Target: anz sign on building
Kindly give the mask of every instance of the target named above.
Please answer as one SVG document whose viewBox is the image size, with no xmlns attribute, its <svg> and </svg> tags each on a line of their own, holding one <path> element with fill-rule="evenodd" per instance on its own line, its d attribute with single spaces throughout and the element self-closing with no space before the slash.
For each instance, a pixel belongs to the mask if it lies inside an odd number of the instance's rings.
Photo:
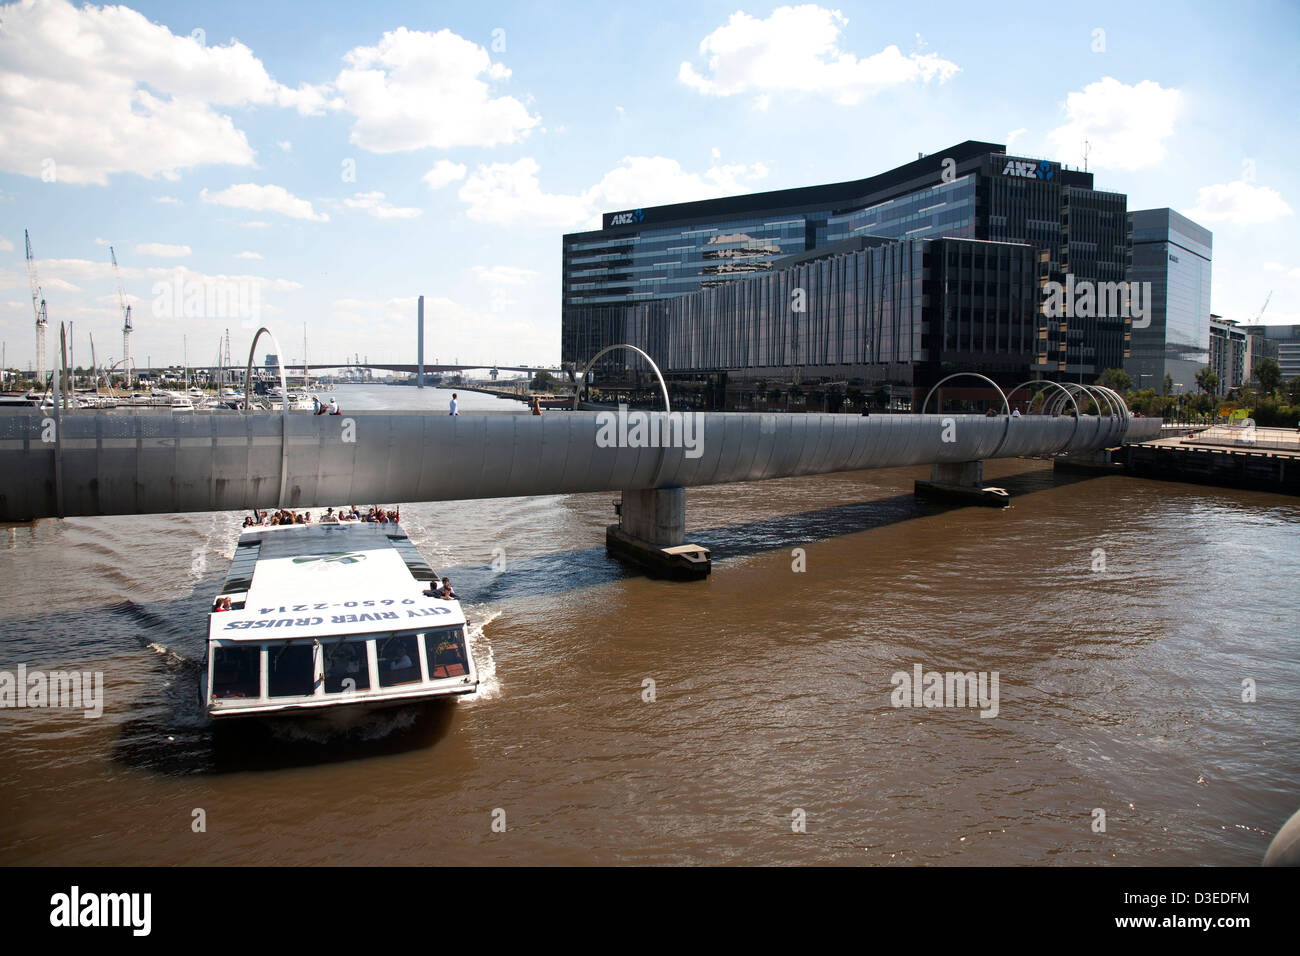
<svg viewBox="0 0 1300 956">
<path fill-rule="evenodd" d="M 1056 164 L 1047 161 L 1007 160 L 1001 175 L 1029 179 L 1048 181 L 1053 180 Z"/>
<path fill-rule="evenodd" d="M 637 210 L 612 214 L 608 226 L 611 227 L 638 224 L 645 218 L 642 209 L 635 209 Z"/>
</svg>

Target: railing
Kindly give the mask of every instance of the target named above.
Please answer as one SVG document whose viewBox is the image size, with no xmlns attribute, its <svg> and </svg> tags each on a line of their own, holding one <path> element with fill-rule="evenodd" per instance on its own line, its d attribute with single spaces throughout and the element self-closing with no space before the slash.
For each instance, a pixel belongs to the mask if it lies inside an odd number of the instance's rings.
<svg viewBox="0 0 1300 956">
<path fill-rule="evenodd" d="M 1242 448 L 1257 450 L 1277 450 L 1300 454 L 1300 429 L 1270 428 L 1260 428 L 1248 419 L 1240 423 L 1218 424 L 1201 429 L 1193 435 L 1182 440 L 1181 444 Z"/>
</svg>

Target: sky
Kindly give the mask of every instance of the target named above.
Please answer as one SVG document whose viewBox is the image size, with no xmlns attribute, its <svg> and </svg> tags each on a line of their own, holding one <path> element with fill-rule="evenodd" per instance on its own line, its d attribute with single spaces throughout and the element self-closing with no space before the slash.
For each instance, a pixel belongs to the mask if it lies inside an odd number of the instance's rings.
<svg viewBox="0 0 1300 956">
<path fill-rule="evenodd" d="M 29 229 L 50 322 L 51 356 L 61 322 L 71 322 L 76 364 L 88 364 L 90 335 L 100 365 L 122 359 L 122 313 L 109 255 L 112 247 L 133 314 L 135 363 L 214 365 L 227 328 L 234 362 L 244 362 L 257 325 L 267 325 L 290 361 L 335 362 L 357 354 L 376 362 L 414 362 L 416 296 L 426 296 L 426 360 L 546 365 L 560 359 L 561 236 L 598 226 L 600 212 L 862 178 L 968 139 L 1005 143 L 1013 153 L 1083 167 L 1084 141 L 1097 188 L 1127 193 L 1130 209 L 1170 206 L 1213 232 L 1212 312 L 1250 322 L 1272 292 L 1263 322 L 1300 324 L 1297 158 L 1300 153 L 1300 8 L 1296 3 L 897 4 L 613 3 L 154 3 L 107 6 L 28 1 L 0 6 L 0 333 L 8 366 L 28 368 L 36 349 L 24 239 Z"/>
</svg>

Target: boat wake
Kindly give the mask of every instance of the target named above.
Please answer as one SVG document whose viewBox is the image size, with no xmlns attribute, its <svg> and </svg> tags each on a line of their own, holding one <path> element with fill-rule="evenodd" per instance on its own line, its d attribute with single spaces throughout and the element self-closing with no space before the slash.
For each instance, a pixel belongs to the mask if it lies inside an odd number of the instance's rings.
<svg viewBox="0 0 1300 956">
<path fill-rule="evenodd" d="M 468 643 L 478 672 L 479 686 L 476 692 L 464 698 L 466 703 L 496 699 L 500 691 L 492 645 L 485 632 L 486 626 L 500 616 L 501 611 L 490 611 L 481 620 L 471 623 L 467 628 Z"/>
</svg>

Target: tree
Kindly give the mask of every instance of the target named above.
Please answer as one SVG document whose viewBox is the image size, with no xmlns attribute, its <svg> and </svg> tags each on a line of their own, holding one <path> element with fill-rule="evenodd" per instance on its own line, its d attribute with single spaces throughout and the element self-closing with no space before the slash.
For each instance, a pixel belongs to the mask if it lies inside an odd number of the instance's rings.
<svg viewBox="0 0 1300 956">
<path fill-rule="evenodd" d="M 1094 384 L 1110 388 L 1121 394 L 1131 389 L 1133 384 L 1131 377 L 1120 368 L 1111 368 L 1103 371 Z"/>
<path fill-rule="evenodd" d="M 550 373 L 544 370 L 538 370 L 535 374 L 531 382 L 531 388 L 535 391 L 550 391 L 554 380 Z"/>
<path fill-rule="evenodd" d="M 1166 373 L 1163 380 L 1163 384 L 1162 395 L 1169 396 L 1173 394 L 1174 382 L 1170 373 Z"/>
<path fill-rule="evenodd" d="M 1219 377 L 1211 369 L 1208 365 L 1198 370 L 1195 377 L 1196 382 L 1198 386 L 1207 396 L 1216 393 L 1219 382 Z"/>
<path fill-rule="evenodd" d="M 1259 383 L 1261 389 L 1267 396 L 1273 396 L 1282 383 L 1282 374 L 1277 361 L 1269 357 L 1265 357 L 1255 365 L 1252 371 L 1253 376 Z"/>
<path fill-rule="evenodd" d="M 1291 406 L 1300 405 L 1300 376 L 1290 380 L 1287 384 L 1287 393 Z"/>
</svg>

